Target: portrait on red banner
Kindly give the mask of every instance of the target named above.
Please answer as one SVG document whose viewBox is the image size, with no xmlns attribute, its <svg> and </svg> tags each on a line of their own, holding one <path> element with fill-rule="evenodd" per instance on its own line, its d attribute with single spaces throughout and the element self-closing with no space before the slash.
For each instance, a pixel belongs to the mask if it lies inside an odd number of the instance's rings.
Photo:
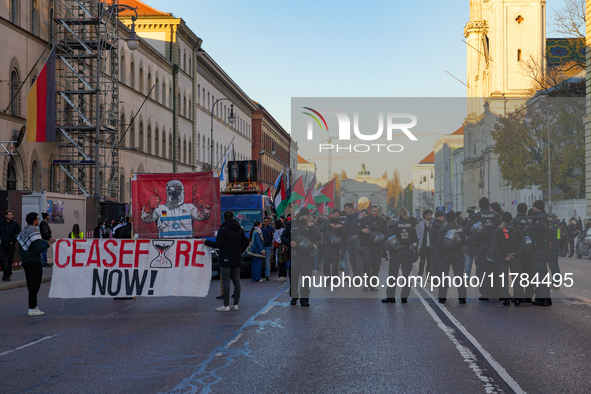
<svg viewBox="0 0 591 394">
<path fill-rule="evenodd" d="M 182 238 L 214 236 L 220 224 L 220 203 L 219 178 L 213 176 L 213 173 L 182 173 L 180 174 L 138 174 L 132 182 L 132 205 L 134 234 L 139 238 Z"/>
</svg>

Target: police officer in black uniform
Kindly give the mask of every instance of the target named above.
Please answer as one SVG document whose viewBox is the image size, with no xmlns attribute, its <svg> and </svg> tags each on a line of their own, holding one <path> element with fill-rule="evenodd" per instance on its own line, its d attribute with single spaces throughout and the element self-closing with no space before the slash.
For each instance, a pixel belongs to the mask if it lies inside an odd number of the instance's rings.
<svg viewBox="0 0 591 394">
<path fill-rule="evenodd" d="M 524 234 L 525 244 L 521 259 L 521 273 L 525 273 L 530 279 L 533 275 L 533 270 L 531 262 L 533 249 L 533 243 L 531 239 L 530 229 L 533 222 L 533 210 L 531 214 L 527 214 L 528 210 L 526 203 L 520 203 L 517 207 L 517 214 L 512 221 L 513 225 L 521 230 Z M 523 298 L 519 301 L 522 303 L 531 303 L 534 292 L 534 287 L 530 284 L 523 288 Z M 516 290 L 516 286 L 521 286 L 521 278 L 519 278 L 514 285 L 514 293 Z"/>
<path fill-rule="evenodd" d="M 502 225 L 493 232 L 491 245 L 496 259 L 498 272 L 503 275 L 502 286 L 500 290 L 500 297 L 503 301 L 503 305 L 509 306 L 511 298 L 509 291 L 512 281 L 514 284 L 513 289 L 515 306 L 519 306 L 523 295 L 523 288 L 519 286 L 520 276 L 522 272 L 521 261 L 525 245 L 525 234 L 517 227 L 512 224 L 513 217 L 509 211 L 502 214 Z M 513 277 L 509 277 L 509 267 L 512 274 L 517 274 L 517 278 L 513 282 Z M 496 280 L 501 278 L 497 276 Z"/>
<path fill-rule="evenodd" d="M 357 230 L 357 234 L 361 235 L 361 243 L 364 268 L 364 272 L 368 277 L 368 281 L 371 276 L 378 276 L 380 269 L 383 248 L 383 244 L 385 240 L 386 224 L 385 220 L 379 215 L 379 208 L 376 206 L 372 206 L 370 215 L 365 217 L 358 221 Z M 363 291 L 378 291 L 377 287 L 364 287 Z"/>
<path fill-rule="evenodd" d="M 389 260 L 389 276 L 398 278 L 399 269 L 402 269 L 402 274 L 406 279 L 406 286 L 402 287 L 401 296 L 401 302 L 406 304 L 410 291 L 409 275 L 412 269 L 413 259 L 413 255 L 412 248 L 413 244 L 418 243 L 418 237 L 415 228 L 415 224 L 411 219 L 406 208 L 401 208 L 398 213 L 400 219 L 391 223 L 388 227 L 386 234 L 386 247 L 390 253 Z M 395 303 L 396 281 L 388 286 L 386 293 L 387 298 L 382 299 L 382 303 Z M 391 237 L 395 236 L 398 244 Z"/>
<path fill-rule="evenodd" d="M 578 236 L 579 236 L 580 232 L 575 224 L 573 219 L 569 219 L 569 224 L 566 228 L 567 233 L 568 237 L 569 252 L 569 256 L 568 257 L 572 258 L 575 252 L 575 241 Z"/>
<path fill-rule="evenodd" d="M 340 213 L 338 210 L 334 210 L 329 220 L 324 221 L 318 229 L 322 234 L 324 239 L 323 256 L 323 270 L 325 276 L 338 276 L 338 274 L 340 263 L 340 249 L 345 245 L 346 237 L 346 229 L 343 222 L 340 218 Z"/>
<path fill-rule="evenodd" d="M 439 267 L 438 260 L 439 260 L 438 251 L 437 247 L 435 245 L 440 229 L 444 226 L 445 214 L 441 211 L 436 211 L 434 220 L 431 225 L 430 232 L 430 243 L 433 247 L 430 248 L 431 255 L 430 266 L 430 272 L 432 276 L 438 276 L 439 273 L 438 268 Z"/>
<path fill-rule="evenodd" d="M 539 275 L 535 280 L 540 283 L 535 285 L 535 292 L 536 300 L 532 302 L 533 305 L 542 306 L 552 306 L 549 285 L 541 283 L 545 278 L 548 273 L 548 269 L 547 265 L 549 256 L 549 240 L 551 236 L 550 224 L 548 215 L 545 210 L 545 202 L 542 200 L 536 200 L 533 205 L 534 217 L 530 231 L 532 240 L 534 245 L 534 249 L 532 253 L 532 261 L 533 273 Z M 530 276 L 529 281 L 535 278 Z"/>
<path fill-rule="evenodd" d="M 440 275 L 448 275 L 451 266 L 453 270 L 454 277 L 463 277 L 464 271 L 464 263 L 463 248 L 465 244 L 465 237 L 464 230 L 456 221 L 456 214 L 453 212 L 449 212 L 444 216 L 447 224 L 440 229 L 435 245 L 438 250 L 438 254 L 440 258 L 438 271 Z M 443 280 L 439 288 L 439 303 L 445 304 L 448 290 L 446 281 Z M 462 285 L 457 288 L 459 304 L 465 304 L 467 292 L 464 281 Z"/>
<path fill-rule="evenodd" d="M 291 221 L 290 238 L 291 255 L 290 272 L 290 279 L 291 305 L 295 305 L 300 298 L 301 307 L 310 307 L 309 298 L 310 290 L 308 286 L 304 287 L 300 281 L 300 276 L 307 276 L 311 277 L 312 273 L 313 263 L 312 254 L 315 249 L 313 243 L 321 241 L 321 234 L 317 228 L 310 219 L 310 213 L 308 208 L 304 207 L 299 212 L 296 219 Z"/>
<path fill-rule="evenodd" d="M 500 225 L 501 219 L 499 215 L 490 209 L 488 198 L 484 197 L 479 200 L 479 206 L 481 210 L 472 217 L 469 223 L 466 227 L 466 230 L 474 240 L 476 251 L 476 266 L 479 277 L 484 279 L 480 285 L 481 301 L 488 301 L 490 296 L 496 296 L 492 287 L 493 284 L 487 276 L 492 273 L 494 278 L 496 272 L 495 265 L 486 258 L 491 245 L 491 239 L 493 231 Z"/>
</svg>

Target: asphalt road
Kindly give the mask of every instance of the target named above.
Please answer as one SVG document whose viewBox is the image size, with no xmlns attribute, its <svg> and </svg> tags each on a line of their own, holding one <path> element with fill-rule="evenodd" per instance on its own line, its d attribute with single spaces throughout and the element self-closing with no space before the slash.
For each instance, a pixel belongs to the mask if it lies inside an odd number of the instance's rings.
<svg viewBox="0 0 591 394">
<path fill-rule="evenodd" d="M 591 279 L 591 260 L 561 259 L 561 271 L 574 273 L 575 287 L 552 292 L 555 305 L 546 308 L 527 305 L 506 308 L 499 301 L 481 302 L 472 297 L 465 306 L 458 304 L 451 289 L 446 305 L 437 304 L 428 291 L 416 288 L 408 303 L 384 304 L 360 291 L 361 299 L 348 294 L 342 298 L 312 298 L 310 308 L 289 305 L 288 283 L 271 282 L 253 283 L 248 279 L 242 279 L 243 295 L 239 311 L 223 313 L 213 311 L 218 305 L 219 280 L 212 281 L 210 295 L 204 299 L 181 298 L 143 298 L 133 301 L 78 299 L 48 299 L 49 283 L 42 285 L 39 304 L 46 316 L 30 317 L 26 315 L 26 288 L 0 291 L 0 393 L 363 393 L 367 392 L 434 393 L 524 392 L 533 393 L 588 393 L 591 389 Z"/>
</svg>

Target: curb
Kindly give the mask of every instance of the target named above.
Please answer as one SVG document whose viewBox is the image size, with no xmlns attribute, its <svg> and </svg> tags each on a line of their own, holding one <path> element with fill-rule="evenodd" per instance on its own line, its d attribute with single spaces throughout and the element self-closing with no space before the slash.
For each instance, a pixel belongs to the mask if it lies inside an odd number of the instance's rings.
<svg viewBox="0 0 591 394">
<path fill-rule="evenodd" d="M 26 281 L 20 281 L 18 282 L 17 282 L 5 284 L 0 285 L 0 291 L 13 289 L 22 287 L 26 287 Z M 43 277 L 41 283 L 45 283 L 46 282 L 51 281 L 51 276 L 47 277 Z"/>
</svg>

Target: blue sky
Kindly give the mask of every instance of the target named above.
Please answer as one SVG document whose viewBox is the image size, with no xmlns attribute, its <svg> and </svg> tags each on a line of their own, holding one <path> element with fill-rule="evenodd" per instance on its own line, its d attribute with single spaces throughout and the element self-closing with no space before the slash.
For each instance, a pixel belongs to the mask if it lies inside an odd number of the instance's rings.
<svg viewBox="0 0 591 394">
<path fill-rule="evenodd" d="M 465 82 L 466 76 L 466 46 L 463 42 L 463 29 L 469 18 L 469 0 L 365 1 L 281 1 L 259 0 L 253 1 L 145 0 L 149 5 L 184 19 L 187 24 L 203 41 L 203 47 L 250 97 L 261 104 L 290 132 L 291 97 L 460 97 L 466 95 L 466 87 L 447 74 L 446 70 Z M 551 20 L 553 8 L 559 8 L 564 0 L 548 0 L 547 19 Z M 556 36 L 549 25 L 548 36 Z"/>
</svg>

